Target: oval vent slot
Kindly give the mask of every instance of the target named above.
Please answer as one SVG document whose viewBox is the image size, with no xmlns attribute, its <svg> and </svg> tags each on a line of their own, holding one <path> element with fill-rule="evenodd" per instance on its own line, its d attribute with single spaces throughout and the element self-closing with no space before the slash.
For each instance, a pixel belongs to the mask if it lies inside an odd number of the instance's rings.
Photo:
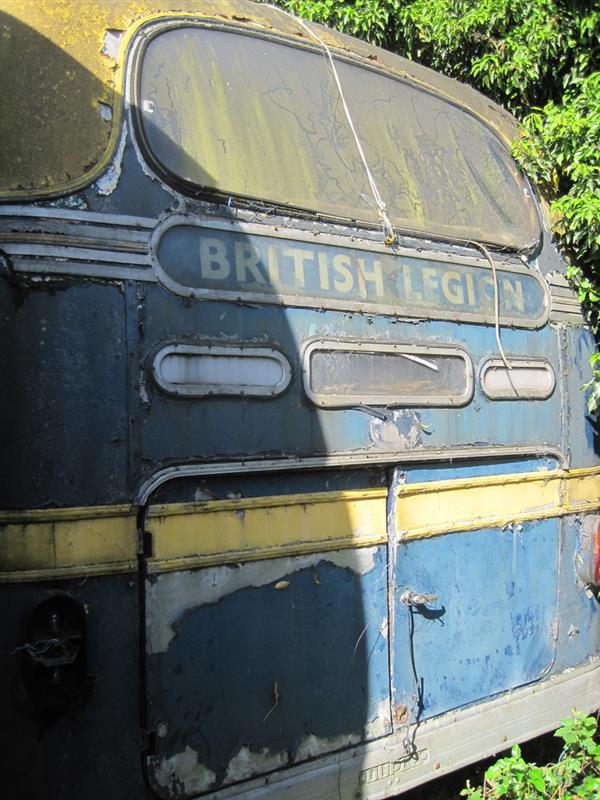
<svg viewBox="0 0 600 800">
<path fill-rule="evenodd" d="M 153 367 L 154 378 L 159 387 L 169 394 L 188 397 L 229 396 L 274 397 L 284 392 L 291 380 L 291 368 L 286 358 L 276 349 L 254 347 L 171 345 L 161 349 L 154 358 Z"/>
</svg>

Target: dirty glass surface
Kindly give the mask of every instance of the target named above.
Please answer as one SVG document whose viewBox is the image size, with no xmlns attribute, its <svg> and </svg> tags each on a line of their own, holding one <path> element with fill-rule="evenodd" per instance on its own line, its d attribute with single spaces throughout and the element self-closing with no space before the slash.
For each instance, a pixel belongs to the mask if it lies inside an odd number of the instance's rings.
<svg viewBox="0 0 600 800">
<path fill-rule="evenodd" d="M 138 121 L 149 152 L 161 169 L 195 186 L 229 195 L 242 196 L 347 219 L 373 223 L 379 218 L 328 62 L 321 53 L 236 33 L 187 25 L 158 32 L 147 44 L 140 64 L 137 89 Z M 531 246 L 539 237 L 539 223 L 534 204 L 506 149 L 486 125 L 450 103 L 393 78 L 338 60 L 337 68 L 358 135 L 392 222 L 403 230 L 484 241 L 517 248 Z"/>
<path fill-rule="evenodd" d="M 555 376 L 550 364 L 524 361 L 520 362 L 511 360 L 510 371 L 499 360 L 490 360 L 484 367 L 481 374 L 481 385 L 486 395 L 492 399 L 547 399 L 552 393 L 555 386 Z"/>
<path fill-rule="evenodd" d="M 417 404 L 453 405 L 466 399 L 469 392 L 469 378 L 465 359 L 459 355 L 432 354 L 425 351 L 421 354 L 393 352 L 359 352 L 347 350 L 313 350 L 309 361 L 310 389 L 316 402 L 323 405 L 348 405 L 354 402 L 359 403 L 388 405 Z"/>
</svg>

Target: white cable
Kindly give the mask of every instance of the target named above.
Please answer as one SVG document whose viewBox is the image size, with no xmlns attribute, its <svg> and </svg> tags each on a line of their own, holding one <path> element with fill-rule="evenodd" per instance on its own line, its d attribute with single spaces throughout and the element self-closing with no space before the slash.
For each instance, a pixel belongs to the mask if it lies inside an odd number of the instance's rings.
<svg viewBox="0 0 600 800">
<path fill-rule="evenodd" d="M 374 200 L 377 206 L 385 237 L 386 244 L 393 244 L 395 240 L 395 232 L 386 211 L 386 206 L 380 194 L 375 180 L 370 169 L 352 119 L 343 91 L 337 70 L 330 49 L 323 39 L 302 20 L 289 12 L 275 6 L 270 6 L 292 18 L 318 42 L 324 50 L 329 61 L 343 106 L 344 112 L 355 141 L 358 152 L 364 167 Z M 494 307 L 496 340 L 499 352 L 506 369 L 511 370 L 512 366 L 506 357 L 501 342 L 499 302 L 499 289 L 496 268 L 487 248 L 482 243 L 474 242 L 468 242 L 482 251 L 491 266 L 494 282 Z"/>
<path fill-rule="evenodd" d="M 506 357 L 501 343 L 500 324 L 499 301 L 499 288 L 496 268 L 493 260 L 488 250 L 484 244 L 471 241 L 467 243 L 474 246 L 482 252 L 488 261 L 492 269 L 494 284 L 494 303 L 495 325 L 496 340 L 499 352 L 503 362 L 507 370 L 511 370 L 512 366 Z"/>
<path fill-rule="evenodd" d="M 346 118 L 354 138 L 358 152 L 364 167 L 372 194 L 378 209 L 379 216 L 382 224 L 386 244 L 393 244 L 396 238 L 394 229 L 387 213 L 385 205 L 379 191 L 374 177 L 370 169 L 364 153 L 363 148 L 357 133 L 344 95 L 340 80 L 330 49 L 323 39 L 300 18 L 278 7 L 270 6 L 289 16 L 303 28 L 319 43 L 326 53 L 338 90 Z"/>
</svg>

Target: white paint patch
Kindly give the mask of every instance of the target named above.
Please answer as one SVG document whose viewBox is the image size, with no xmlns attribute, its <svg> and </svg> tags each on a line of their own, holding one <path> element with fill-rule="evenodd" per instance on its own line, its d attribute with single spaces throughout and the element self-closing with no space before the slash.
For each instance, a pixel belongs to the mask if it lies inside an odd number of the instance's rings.
<svg viewBox="0 0 600 800">
<path fill-rule="evenodd" d="M 88 204 L 84 196 L 80 194 L 72 195 L 65 198 L 59 198 L 50 202 L 49 205 L 53 208 L 83 210 L 88 210 L 89 208 Z"/>
<path fill-rule="evenodd" d="M 156 732 L 157 730 L 157 734 L 160 738 L 164 738 L 167 736 L 168 730 L 168 726 L 166 723 L 162 722 L 157 725 Z"/>
<path fill-rule="evenodd" d="M 118 60 L 120 46 L 124 33 L 124 31 L 113 29 L 109 29 L 105 33 L 102 50 L 101 53 L 116 61 Z"/>
<path fill-rule="evenodd" d="M 388 640 L 389 622 L 387 618 L 382 621 L 382 622 L 379 628 L 379 633 L 384 640 Z"/>
<path fill-rule="evenodd" d="M 111 121 L 113 116 L 112 108 L 109 104 L 99 101 L 98 104 L 101 118 L 106 121 Z"/>
<path fill-rule="evenodd" d="M 314 567 L 324 561 L 342 568 L 347 568 L 360 575 L 364 575 L 374 570 L 377 547 L 344 550 L 321 554 L 313 554 L 254 562 L 249 562 L 239 566 L 223 566 L 206 568 L 202 570 L 186 571 L 160 574 L 154 581 L 147 584 L 147 630 L 150 653 L 166 652 L 175 634 L 172 625 L 189 609 L 204 605 L 217 603 L 226 596 L 246 587 L 258 587 L 276 583 L 302 570 Z"/>
<path fill-rule="evenodd" d="M 344 749 L 360 742 L 360 737 L 354 734 L 347 734 L 336 737 L 324 737 L 320 738 L 310 734 L 302 740 L 293 757 L 294 762 L 298 762 L 317 757 L 323 754 L 338 750 Z"/>
<path fill-rule="evenodd" d="M 126 143 L 127 133 L 126 125 L 124 126 L 115 157 L 106 171 L 96 182 L 95 186 L 97 195 L 107 196 L 113 193 L 117 186 L 122 172 L 122 162 Z M 102 112 L 102 104 L 101 106 L 101 114 Z"/>
<path fill-rule="evenodd" d="M 379 738 L 391 732 L 391 714 L 388 700 L 382 700 L 377 706 L 375 715 L 372 718 L 365 726 L 365 734 L 367 739 Z"/>
<path fill-rule="evenodd" d="M 272 753 L 266 748 L 259 752 L 254 752 L 245 746 L 242 746 L 237 754 L 229 763 L 225 778 L 225 783 L 233 783 L 286 766 L 288 762 L 288 757 L 287 753 Z"/>
<path fill-rule="evenodd" d="M 162 758 L 154 770 L 154 776 L 156 783 L 176 797 L 183 794 L 187 796 L 196 794 L 208 790 L 215 781 L 216 775 L 199 761 L 197 752 L 187 745 L 183 752 L 174 755 L 169 758 Z"/>
<path fill-rule="evenodd" d="M 389 410 L 385 420 L 377 417 L 372 418 L 369 425 L 369 436 L 374 444 L 386 448 L 392 447 L 405 450 L 413 448 L 421 444 L 421 425 L 415 412 L 407 410 Z"/>
</svg>

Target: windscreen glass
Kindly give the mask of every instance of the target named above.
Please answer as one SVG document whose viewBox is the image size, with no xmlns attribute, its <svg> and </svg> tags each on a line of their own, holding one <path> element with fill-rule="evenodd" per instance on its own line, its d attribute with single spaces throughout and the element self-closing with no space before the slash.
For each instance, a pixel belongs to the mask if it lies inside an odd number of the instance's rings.
<svg viewBox="0 0 600 800">
<path fill-rule="evenodd" d="M 146 149 L 161 171 L 185 181 L 189 185 L 228 196 L 238 196 L 366 223 L 377 223 L 378 214 L 329 63 L 322 53 L 247 35 L 189 25 L 159 31 L 145 46 L 138 75 L 136 106 L 138 120 Z M 517 248 L 531 246 L 539 237 L 538 219 L 534 204 L 505 147 L 482 122 L 446 101 L 370 69 L 336 60 L 336 65 L 353 121 L 392 223 L 403 230 L 479 240 Z"/>
</svg>

